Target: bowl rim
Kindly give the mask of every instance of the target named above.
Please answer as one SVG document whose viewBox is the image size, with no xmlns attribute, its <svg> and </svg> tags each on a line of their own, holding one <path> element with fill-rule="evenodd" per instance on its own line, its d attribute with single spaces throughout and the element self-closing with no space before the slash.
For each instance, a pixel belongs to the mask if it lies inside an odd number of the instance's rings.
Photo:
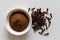
<svg viewBox="0 0 60 40">
<path fill-rule="evenodd" d="M 11 9 L 8 13 L 6 17 L 5 24 L 6 28 L 8 31 L 9 32 L 14 35 L 22 35 L 28 32 L 31 27 L 32 21 L 31 14 L 30 14 L 26 11 L 24 9 L 18 8 L 14 8 L 16 9 Z M 11 15 L 10 11 L 11 12 L 16 10 L 19 10 L 25 12 L 29 17 L 29 23 L 27 27 L 24 31 L 20 32 L 17 32 L 13 30 L 10 26 L 8 20 L 9 22 L 9 16 L 8 18 L 9 14 Z"/>
</svg>

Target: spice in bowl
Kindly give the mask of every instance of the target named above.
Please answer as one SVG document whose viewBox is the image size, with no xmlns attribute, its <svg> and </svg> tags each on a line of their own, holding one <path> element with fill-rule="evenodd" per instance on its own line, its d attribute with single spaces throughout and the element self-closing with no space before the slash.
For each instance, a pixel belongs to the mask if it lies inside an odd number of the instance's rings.
<svg viewBox="0 0 60 40">
<path fill-rule="evenodd" d="M 24 12 L 18 11 L 14 11 L 11 15 L 9 19 L 9 23 L 11 28 L 17 32 L 21 32 L 25 30 L 27 27 L 29 23 L 29 20 L 27 16 Z"/>
</svg>

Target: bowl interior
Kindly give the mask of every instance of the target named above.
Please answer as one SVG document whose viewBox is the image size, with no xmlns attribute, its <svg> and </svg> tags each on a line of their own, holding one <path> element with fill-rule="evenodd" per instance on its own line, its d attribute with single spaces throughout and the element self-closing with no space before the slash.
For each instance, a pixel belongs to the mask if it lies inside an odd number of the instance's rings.
<svg viewBox="0 0 60 40">
<path fill-rule="evenodd" d="M 17 35 L 22 35 L 26 33 L 30 28 L 31 26 L 31 16 L 28 14 L 29 13 L 22 9 L 14 9 L 8 13 L 6 20 L 6 27 L 8 31 L 12 34 Z M 24 31 L 20 32 L 17 32 L 11 28 L 9 23 L 9 19 L 12 13 L 14 12 L 17 11 L 24 12 L 27 16 L 29 20 L 29 23 L 27 27 Z"/>
</svg>

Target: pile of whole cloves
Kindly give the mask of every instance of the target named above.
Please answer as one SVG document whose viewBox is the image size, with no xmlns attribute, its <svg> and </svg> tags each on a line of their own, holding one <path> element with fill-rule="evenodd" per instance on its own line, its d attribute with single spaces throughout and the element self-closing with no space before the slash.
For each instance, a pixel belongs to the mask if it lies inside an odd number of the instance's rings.
<svg viewBox="0 0 60 40">
<path fill-rule="evenodd" d="M 28 12 L 31 11 L 32 15 L 31 13 L 32 21 L 32 27 L 35 33 L 37 30 L 42 30 L 38 33 L 42 35 L 42 33 L 45 37 L 45 35 L 49 35 L 49 33 L 48 32 L 44 34 L 45 31 L 47 31 L 51 24 L 52 14 L 52 13 L 48 13 L 48 9 L 49 11 L 48 7 L 45 12 L 44 10 L 42 13 L 41 8 L 37 9 L 39 8 L 35 9 L 37 8 L 30 8 L 29 7 Z M 49 14 L 50 16 L 51 17 L 45 16 Z"/>
</svg>

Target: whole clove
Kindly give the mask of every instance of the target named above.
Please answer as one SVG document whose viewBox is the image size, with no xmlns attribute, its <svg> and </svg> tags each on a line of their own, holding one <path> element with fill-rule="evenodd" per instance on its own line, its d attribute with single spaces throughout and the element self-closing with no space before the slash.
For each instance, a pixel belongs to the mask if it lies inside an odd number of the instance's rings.
<svg viewBox="0 0 60 40">
<path fill-rule="evenodd" d="M 48 14 L 48 9 L 47 7 L 46 13 Z"/>
<path fill-rule="evenodd" d="M 28 13 L 30 10 L 30 8 L 28 8 Z"/>
<path fill-rule="evenodd" d="M 49 34 L 50 33 L 45 33 L 44 36 L 48 36 Z"/>
<path fill-rule="evenodd" d="M 44 33 L 45 29 L 44 29 L 40 32 L 38 33 L 42 35 Z"/>
<path fill-rule="evenodd" d="M 49 14 L 49 12 L 48 11 L 49 9 L 47 7 L 46 12 L 44 11 L 42 13 L 41 8 L 38 9 L 38 8 L 35 10 L 35 8 L 33 8 L 31 9 L 32 12 L 31 12 L 31 17 L 32 17 L 32 25 L 35 25 L 32 27 L 35 32 L 38 31 L 39 29 L 42 30 L 41 32 L 38 33 L 42 35 L 44 33 L 45 30 L 48 30 L 49 27 L 50 27 L 51 24 L 52 13 L 50 13 L 50 17 L 46 16 L 46 14 Z M 47 33 L 43 35 L 49 35 L 49 33 Z M 47 23 L 47 21 L 49 22 Z M 48 25 L 47 25 L 48 24 Z M 44 27 L 45 27 L 45 28 Z"/>
<path fill-rule="evenodd" d="M 44 33 L 40 32 L 38 33 L 42 35 Z"/>
<path fill-rule="evenodd" d="M 52 13 L 50 13 L 51 19 L 52 17 Z"/>
<path fill-rule="evenodd" d="M 35 8 L 30 9 L 33 11 Z"/>
</svg>

